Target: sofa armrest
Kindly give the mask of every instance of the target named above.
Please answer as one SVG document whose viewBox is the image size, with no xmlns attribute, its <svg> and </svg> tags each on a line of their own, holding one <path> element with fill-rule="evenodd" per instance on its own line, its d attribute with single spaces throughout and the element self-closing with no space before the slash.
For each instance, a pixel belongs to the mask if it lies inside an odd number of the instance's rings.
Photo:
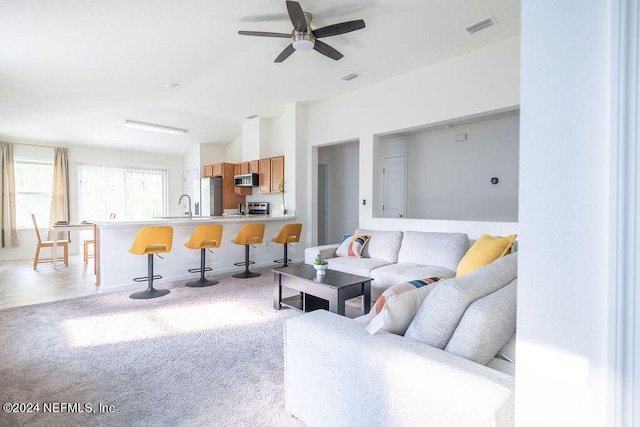
<svg viewBox="0 0 640 427">
<path fill-rule="evenodd" d="M 321 255 L 323 259 L 333 258 L 335 251 L 339 246 L 339 244 L 330 244 L 332 245 L 327 245 L 311 247 L 305 249 L 305 264 L 313 264 L 317 254 Z"/>
<path fill-rule="evenodd" d="M 285 325 L 285 396 L 287 410 L 309 426 L 405 426 L 409 425 L 484 426 L 512 426 L 514 414 L 514 377 L 408 338 L 383 332 L 371 336 L 362 323 L 321 310 L 288 320 Z"/>
</svg>

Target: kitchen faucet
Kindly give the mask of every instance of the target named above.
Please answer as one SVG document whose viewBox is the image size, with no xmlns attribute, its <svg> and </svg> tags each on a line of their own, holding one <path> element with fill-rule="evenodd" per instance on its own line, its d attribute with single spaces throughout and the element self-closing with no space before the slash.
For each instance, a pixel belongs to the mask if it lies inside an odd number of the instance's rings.
<svg viewBox="0 0 640 427">
<path fill-rule="evenodd" d="M 188 212 L 190 220 L 192 217 L 191 200 L 189 195 L 187 194 L 182 194 L 179 199 L 178 203 L 179 205 L 181 204 L 184 197 L 187 197 L 188 201 L 189 210 Z"/>
</svg>

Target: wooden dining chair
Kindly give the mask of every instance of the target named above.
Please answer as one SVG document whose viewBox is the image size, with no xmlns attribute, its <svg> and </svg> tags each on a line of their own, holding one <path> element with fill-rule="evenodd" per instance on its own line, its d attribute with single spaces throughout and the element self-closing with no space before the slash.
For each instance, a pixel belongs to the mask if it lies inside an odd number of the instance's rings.
<svg viewBox="0 0 640 427">
<path fill-rule="evenodd" d="M 39 256 L 40 254 L 40 249 L 44 247 L 48 247 L 53 248 L 54 244 L 53 240 L 49 241 L 42 241 L 40 234 L 34 214 L 31 215 L 37 239 L 37 244 L 36 251 L 34 259 L 33 269 L 36 270 L 38 263 L 48 262 L 52 262 L 53 258 L 49 258 L 40 260 Z M 64 260 L 65 266 L 68 266 L 68 250 L 69 240 L 58 240 L 56 246 L 63 247 L 64 251 Z"/>
</svg>

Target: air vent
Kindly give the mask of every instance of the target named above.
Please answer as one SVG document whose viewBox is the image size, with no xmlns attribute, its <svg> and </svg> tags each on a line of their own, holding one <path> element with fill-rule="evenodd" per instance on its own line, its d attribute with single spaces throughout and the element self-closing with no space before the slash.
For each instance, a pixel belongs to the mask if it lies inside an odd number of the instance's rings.
<svg viewBox="0 0 640 427">
<path fill-rule="evenodd" d="M 360 75 L 354 72 L 350 72 L 352 73 L 349 73 L 340 77 L 340 79 L 344 80 L 345 81 L 349 81 L 358 78 Z"/>
<path fill-rule="evenodd" d="M 474 24 L 473 24 L 466 28 L 467 31 L 471 34 L 481 30 L 490 26 L 494 25 L 495 21 L 493 17 L 488 17 Z"/>
<path fill-rule="evenodd" d="M 248 119 L 250 120 L 258 117 L 258 115 L 256 114 L 252 114 L 244 117 L 246 118 L 244 119 Z"/>
</svg>

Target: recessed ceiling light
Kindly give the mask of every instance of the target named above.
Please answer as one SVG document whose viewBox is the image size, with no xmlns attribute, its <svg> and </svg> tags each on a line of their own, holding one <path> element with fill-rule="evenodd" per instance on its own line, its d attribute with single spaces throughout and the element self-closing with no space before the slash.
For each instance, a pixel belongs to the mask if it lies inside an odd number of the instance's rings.
<svg viewBox="0 0 640 427">
<path fill-rule="evenodd" d="M 176 88 L 180 85 L 177 83 L 168 83 L 170 84 L 165 84 L 165 87 L 168 88 Z"/>
<path fill-rule="evenodd" d="M 176 128 L 162 125 L 140 122 L 129 120 L 125 120 L 125 127 L 138 129 L 150 131 L 160 132 L 179 135 L 183 135 L 188 132 L 186 129 Z"/>
<path fill-rule="evenodd" d="M 358 78 L 360 75 L 358 73 L 352 72 L 350 73 L 349 73 L 340 77 L 340 79 L 344 80 L 345 81 L 349 81 Z"/>
<path fill-rule="evenodd" d="M 470 33 L 474 33 L 481 30 L 486 28 L 495 24 L 496 22 L 494 18 L 490 16 L 467 27 L 466 30 Z"/>
</svg>

